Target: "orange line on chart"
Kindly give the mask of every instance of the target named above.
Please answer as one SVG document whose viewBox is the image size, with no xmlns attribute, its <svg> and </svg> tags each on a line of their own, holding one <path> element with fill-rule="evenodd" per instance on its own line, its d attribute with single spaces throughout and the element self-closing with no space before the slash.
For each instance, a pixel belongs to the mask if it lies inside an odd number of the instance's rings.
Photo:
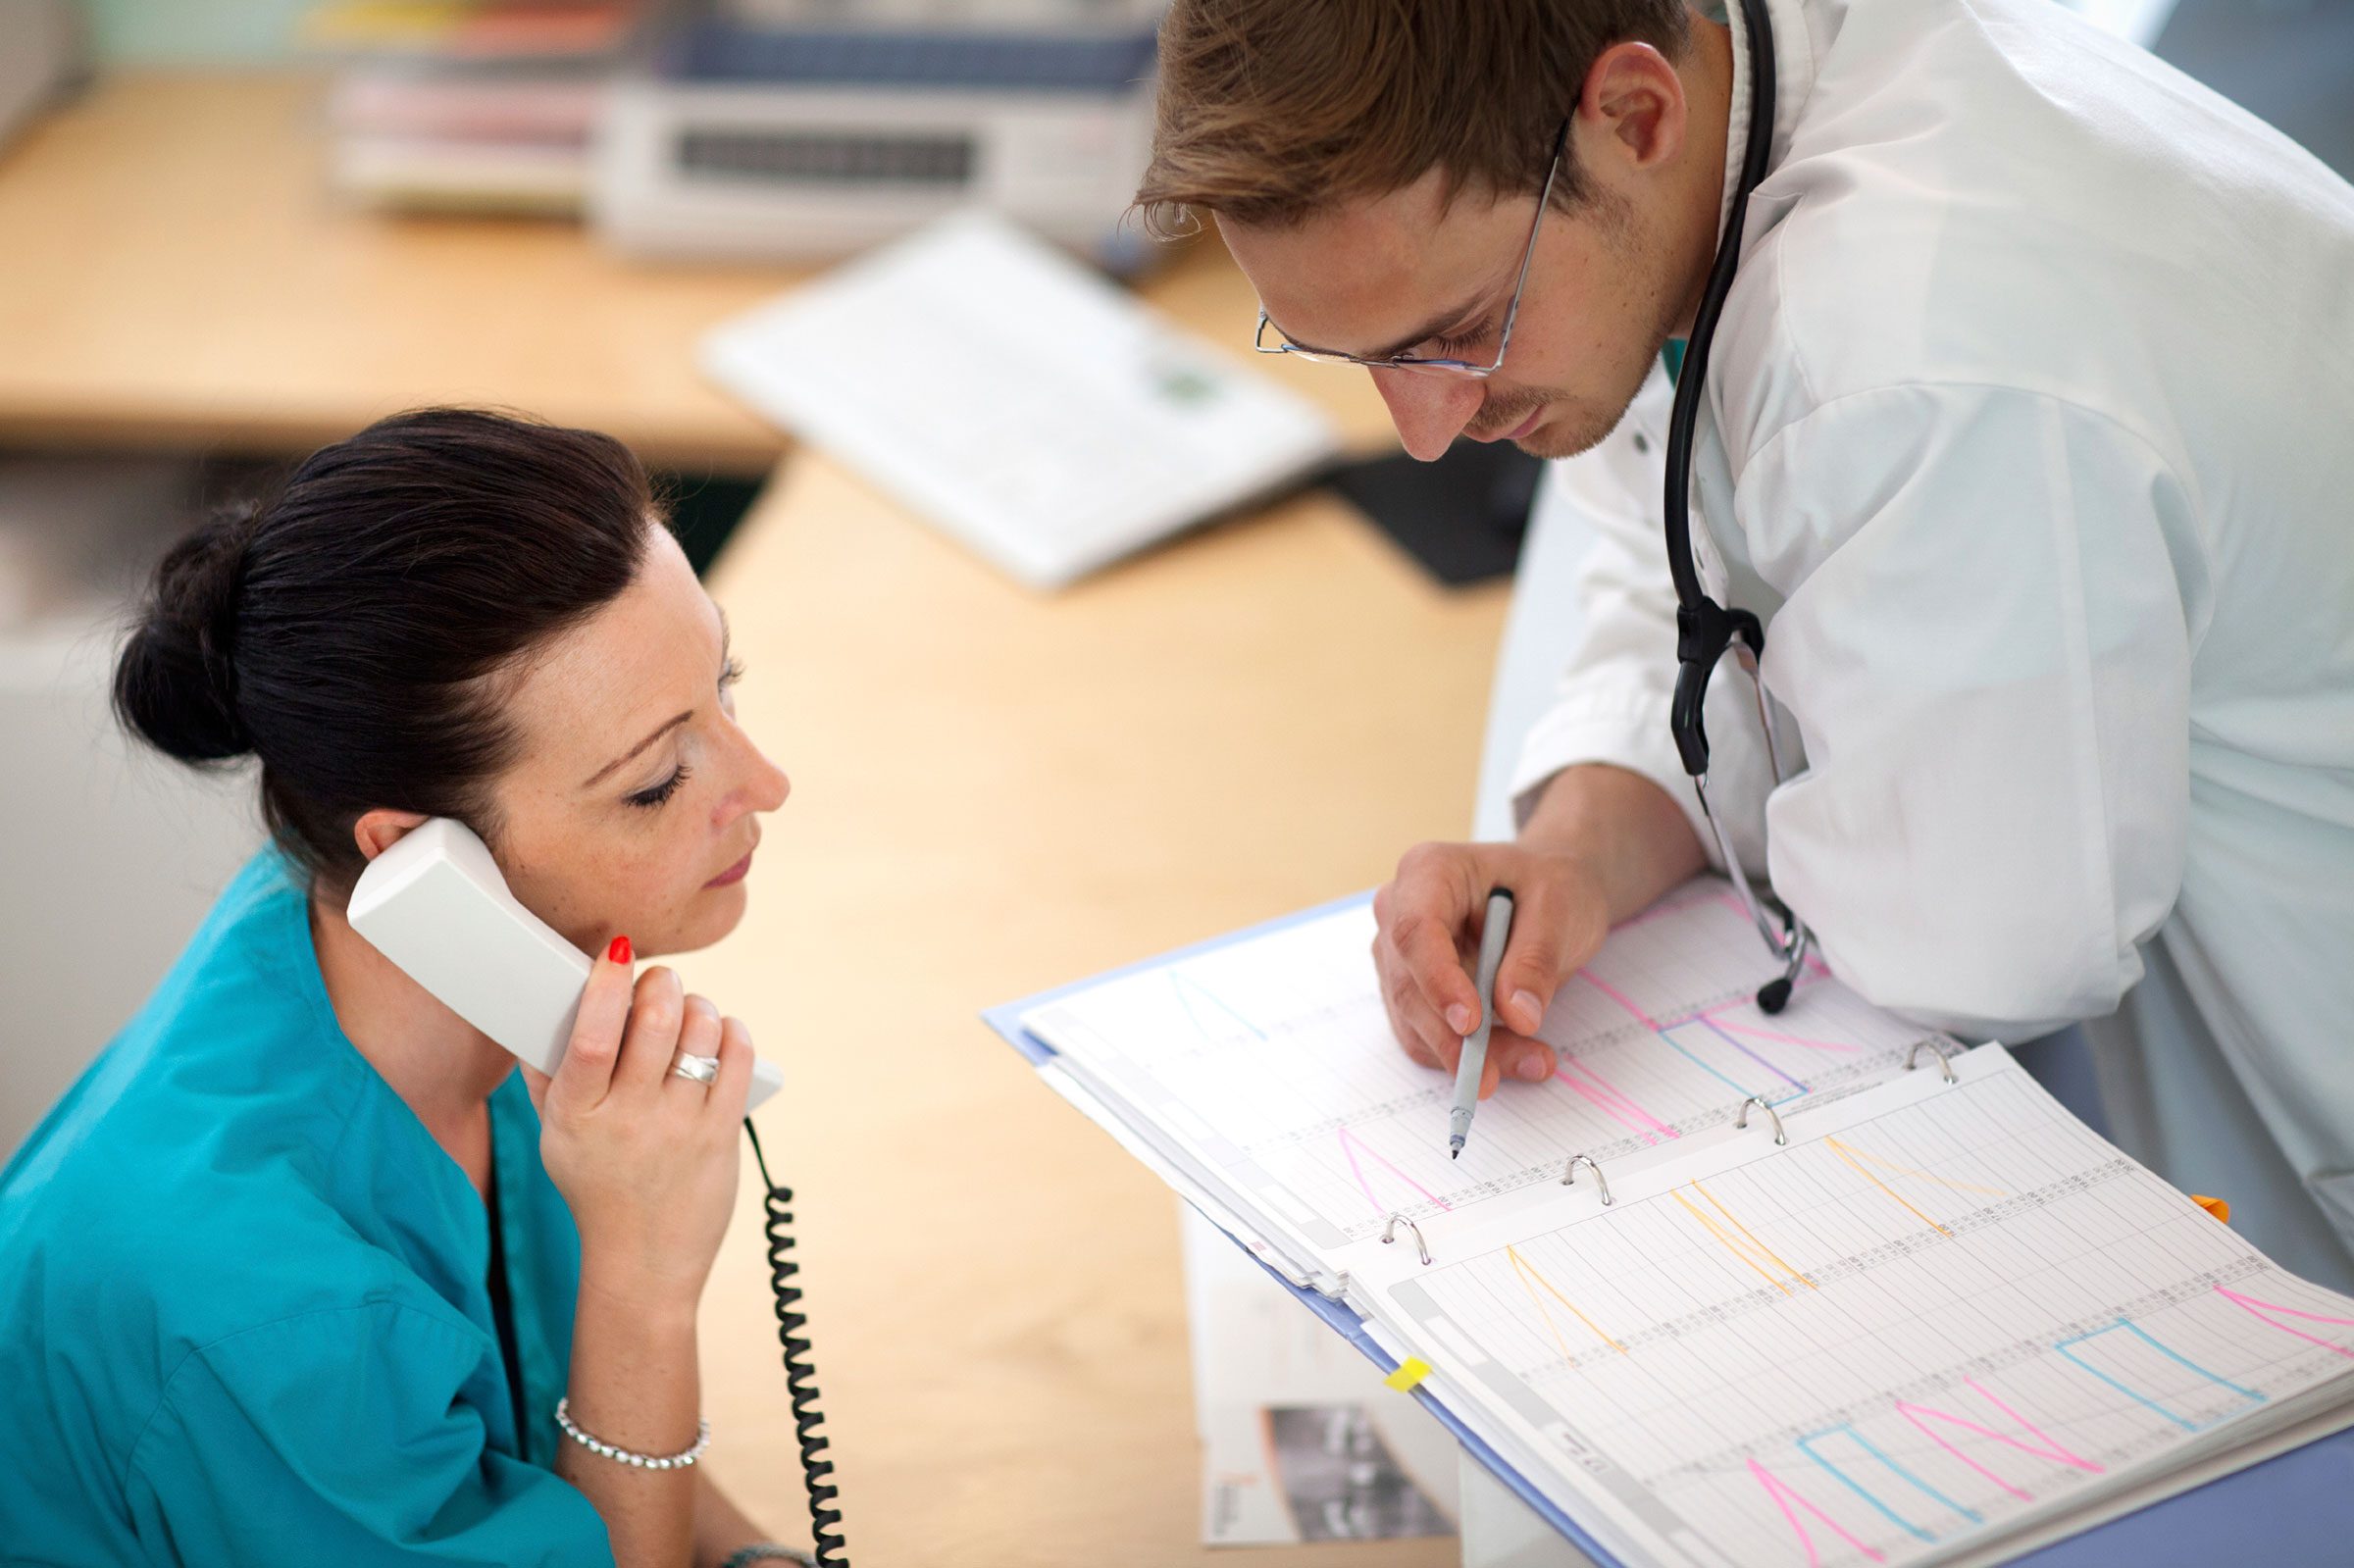
<svg viewBox="0 0 2354 1568">
<path fill-rule="evenodd" d="M 1575 1359 L 1535 1291 L 1540 1285 L 1573 1314 L 1598 1338 L 1623 1355 L 1628 1353 L 1625 1345 L 1610 1336 L 1563 1294 L 1532 1264 L 1523 1259 L 1514 1247 L 1509 1244 L 1505 1249 L 1509 1260 L 1521 1280 L 1548 1330 L 1552 1333 L 1564 1360 L 1574 1365 Z"/>
<path fill-rule="evenodd" d="M 1953 1189 L 1995 1196 L 2009 1195 L 2003 1190 L 1953 1181 L 1925 1172 L 1902 1166 L 1845 1143 L 1834 1137 L 1826 1137 L 1823 1141 L 1839 1159 L 1903 1207 L 1942 1235 L 1951 1236 L 1950 1230 L 1912 1203 L 1862 1163 L 1869 1161 L 1892 1171 Z"/>
<path fill-rule="evenodd" d="M 1751 1254 L 1752 1249 L 1771 1261 L 1790 1277 L 1812 1289 L 1817 1288 L 1812 1280 L 1789 1264 L 1761 1240 L 1696 1179 L 1688 1185 L 1703 1196 L 1744 1239 L 1737 1239 L 1715 1221 L 1685 1197 L 1680 1189 L 1671 1189 L 1671 1194 L 1723 1246 L 1786 1295 L 1791 1293 L 1781 1281 L 1765 1269 Z"/>
</svg>

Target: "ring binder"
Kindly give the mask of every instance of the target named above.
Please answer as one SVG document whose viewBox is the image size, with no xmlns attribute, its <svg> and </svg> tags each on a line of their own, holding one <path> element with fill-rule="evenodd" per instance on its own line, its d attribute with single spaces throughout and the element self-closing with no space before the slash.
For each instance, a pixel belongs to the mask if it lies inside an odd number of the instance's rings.
<svg viewBox="0 0 2354 1568">
<path fill-rule="evenodd" d="M 1774 1131 L 1774 1141 L 1777 1146 L 1787 1144 L 1788 1139 L 1781 1120 L 1775 1108 L 1761 1095 L 1751 1095 L 1742 1102 L 1736 1117 L 1735 1126 L 1737 1130 L 1746 1130 L 1748 1107 L 1755 1105 L 1763 1109 L 1770 1121 Z"/>
<path fill-rule="evenodd" d="M 1393 1211 L 1388 1218 L 1380 1238 L 1381 1243 L 1390 1244 L 1395 1240 L 1395 1229 L 1402 1223 L 1412 1233 L 1421 1264 L 1428 1266 L 1434 1261 L 1421 1232 L 1415 1222 L 1400 1213 Z"/>
<path fill-rule="evenodd" d="M 1919 1053 L 1924 1047 L 1929 1048 L 1934 1056 L 1946 1084 L 1958 1083 L 1949 1055 L 1936 1040 L 1924 1038 L 1914 1043 L 1906 1058 L 1906 1068 L 1909 1072 L 1916 1067 Z"/>
<path fill-rule="evenodd" d="M 1576 1168 L 1582 1164 L 1592 1171 L 1599 1190 L 1602 1204 L 1609 1207 L 1613 1201 L 1607 1181 L 1600 1164 L 1589 1155 L 1581 1152 L 1568 1157 L 1560 1186 L 1573 1186 Z"/>
</svg>

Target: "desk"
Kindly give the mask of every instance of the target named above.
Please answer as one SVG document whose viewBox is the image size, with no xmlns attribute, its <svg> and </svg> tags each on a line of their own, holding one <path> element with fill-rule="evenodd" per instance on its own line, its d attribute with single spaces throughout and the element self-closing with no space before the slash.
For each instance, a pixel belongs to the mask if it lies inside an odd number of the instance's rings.
<svg viewBox="0 0 2354 1568">
<path fill-rule="evenodd" d="M 569 223 L 498 219 L 404 219 L 338 207 L 326 186 L 320 79 L 283 74 L 131 74 L 107 80 L 0 153 L 0 444 L 226 447 L 260 454 L 302 453 L 394 410 L 430 402 L 498 403 L 616 434 L 656 467 L 760 475 L 776 462 L 786 438 L 702 382 L 691 360 L 700 332 L 803 276 L 775 266 L 650 266 L 608 255 Z M 1253 295 L 1212 244 L 1196 248 L 1151 281 L 1145 295 L 1227 336 L 1248 329 Z"/>
<path fill-rule="evenodd" d="M 794 1188 L 812 1333 L 850 1537 L 867 1568 L 1144 1568 L 1203 1562 L 1175 1207 L 1164 1187 L 1048 1090 L 976 1018 L 980 1007 L 1380 881 L 1407 843 L 1462 831 L 1505 591 L 1440 592 L 1337 502 L 1314 496 L 1197 535 L 1049 600 L 1016 589 L 819 458 L 790 464 L 722 557 L 713 582 L 748 668 L 739 710 L 796 786 L 763 840 L 744 928 L 682 969 L 752 1027 L 791 1087 L 763 1119 L 780 1176 Z M 659 463 L 769 464 L 782 442 L 694 381 L 689 352 L 697 331 L 786 281 L 779 271 L 644 272 L 601 256 L 570 228 L 472 221 L 403 223 L 327 209 L 307 133 L 313 87 L 277 78 L 141 78 L 101 89 L 0 163 L 0 440 L 197 443 L 296 451 L 398 406 L 440 397 L 495 401 L 616 431 Z M 702 1346 L 715 1473 L 748 1510 L 791 1540 L 807 1528 L 762 1258 L 757 1196 L 748 1185 L 705 1300 Z M 1244 354 L 1250 291 L 1212 245 L 1155 277 L 1146 294 Z M 1222 1567 L 1451 1564 L 1451 1541 L 1218 1552 Z M 1359 438 L 1385 428 L 1361 376 L 1285 364 Z"/>
<path fill-rule="evenodd" d="M 1380 881 L 1405 845 L 1465 824 L 1504 590 L 1436 591 L 1338 503 L 1315 496 L 1191 539 L 1050 600 L 1030 597 L 919 529 L 827 462 L 807 458 L 784 475 L 720 564 L 714 583 L 748 670 L 739 713 L 795 783 L 756 860 L 750 914 L 738 936 L 683 965 L 691 983 L 744 1013 L 788 1074 L 789 1093 L 765 1116 L 798 1201 L 811 1324 L 856 1556 L 864 1562 L 1127 1568 L 1212 1560 L 1198 1542 L 1199 1460 L 1192 1428 L 1176 1217 L 1166 1189 L 1054 1095 L 974 1018 L 975 1009 Z M 766 1309 L 755 1204 L 748 1190 L 705 1299 L 704 1363 L 719 1477 L 776 1528 L 794 1526 L 796 1478 Z M 1216 1553 L 1218 1563 L 1441 1564 L 1456 1560 L 1452 1541 Z"/>
</svg>

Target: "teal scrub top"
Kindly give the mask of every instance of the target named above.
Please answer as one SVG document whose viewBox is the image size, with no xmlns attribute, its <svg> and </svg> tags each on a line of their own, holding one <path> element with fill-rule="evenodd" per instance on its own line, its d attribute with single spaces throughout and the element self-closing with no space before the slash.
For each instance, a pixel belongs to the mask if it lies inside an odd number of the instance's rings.
<svg viewBox="0 0 2354 1568">
<path fill-rule="evenodd" d="M 234 879 L 156 994 L 0 1171 L 0 1562 L 214 1565 L 613 1564 L 606 1528 L 585 1496 L 553 1473 L 555 1402 L 567 1374 L 579 1261 L 578 1232 L 538 1158 L 538 1123 L 518 1073 L 490 1098 L 496 1205 L 525 1415 L 520 1430 L 491 1302 L 489 1215 L 471 1182 L 337 1027 L 308 929 L 307 896 L 281 857 L 265 851 Z"/>
</svg>

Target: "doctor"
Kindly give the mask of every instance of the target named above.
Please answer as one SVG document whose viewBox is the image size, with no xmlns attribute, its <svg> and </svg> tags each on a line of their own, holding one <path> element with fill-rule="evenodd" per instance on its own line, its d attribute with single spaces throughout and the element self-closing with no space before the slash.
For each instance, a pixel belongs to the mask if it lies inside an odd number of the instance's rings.
<svg viewBox="0 0 2354 1568">
<path fill-rule="evenodd" d="M 1263 302 L 1259 348 L 1367 365 L 1409 452 L 1432 459 L 1462 434 L 1561 460 L 1553 489 L 1592 527 L 1578 648 L 1517 772 L 1515 843 L 1417 845 L 1379 896 L 1376 955 L 1395 1032 L 1417 1059 L 1449 1066 L 1480 1007 L 1462 963 L 1491 884 L 1518 893 L 1490 1074 L 1544 1079 L 1553 1053 L 1531 1037 L 1553 995 L 1617 923 L 1706 866 L 1764 875 L 1794 919 L 1760 909 L 1763 973 L 1795 969 L 1806 941 L 1868 998 L 1970 1037 L 2018 1039 L 2089 1019 L 2112 1134 L 2177 1186 L 2230 1197 L 2240 1229 L 2286 1265 L 2342 1290 L 2354 1274 L 2354 190 L 2290 142 L 2170 69 L 2043 0 L 1740 0 L 1721 23 L 1667 0 L 1484 0 L 1473 6 L 1364 5 L 1354 0 L 1177 0 L 1163 31 L 1159 131 L 1139 201 L 1162 228 L 1210 215 Z M 1777 770 L 1740 658 L 1759 647 L 1781 737 Z"/>
</svg>

